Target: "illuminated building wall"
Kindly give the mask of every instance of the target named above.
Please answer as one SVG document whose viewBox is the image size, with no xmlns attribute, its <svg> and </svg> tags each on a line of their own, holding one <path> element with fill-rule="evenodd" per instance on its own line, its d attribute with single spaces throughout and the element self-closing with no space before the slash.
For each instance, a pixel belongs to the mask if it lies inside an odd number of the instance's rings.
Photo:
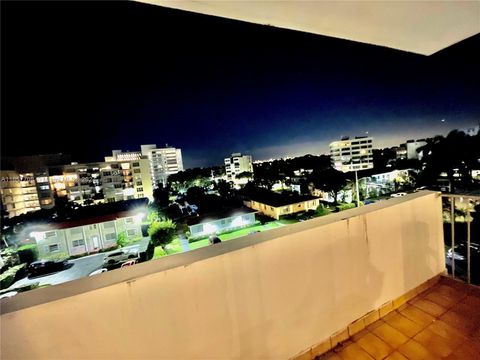
<svg viewBox="0 0 480 360">
<path fill-rule="evenodd" d="M 359 170 L 363 170 L 373 168 L 373 155 L 372 151 L 373 145 L 373 139 L 370 137 L 356 137 L 353 139 L 345 138 L 340 141 L 335 141 L 330 144 L 330 151 L 333 165 L 335 169 L 345 172 Z"/>
<path fill-rule="evenodd" d="M 241 182 L 241 179 L 237 179 L 236 176 L 241 173 L 246 172 L 253 173 L 252 156 L 248 155 L 243 155 L 240 153 L 234 153 L 228 158 L 224 159 L 227 181 L 232 181 L 236 183 Z"/>
<path fill-rule="evenodd" d="M 181 150 L 173 147 L 157 148 L 155 144 L 150 144 L 148 145 L 141 145 L 141 153 L 149 159 L 150 163 L 150 169 L 154 187 L 161 183 L 166 186 L 168 176 L 183 171 L 183 162 Z"/>
<path fill-rule="evenodd" d="M 2 205 L 10 218 L 33 211 L 40 210 L 40 205 L 35 178 L 33 173 L 23 173 L 21 174 L 15 171 L 1 171 L 1 186 L 0 186 Z"/>
</svg>

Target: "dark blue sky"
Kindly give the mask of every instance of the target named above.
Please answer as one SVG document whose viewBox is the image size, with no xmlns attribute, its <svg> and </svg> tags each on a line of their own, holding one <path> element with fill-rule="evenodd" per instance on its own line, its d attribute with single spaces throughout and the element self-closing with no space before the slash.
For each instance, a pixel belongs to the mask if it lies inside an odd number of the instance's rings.
<svg viewBox="0 0 480 360">
<path fill-rule="evenodd" d="M 194 14 L 137 3 L 54 2 L 48 3 L 2 2 L 1 34 L 2 58 L 2 156 L 58 152 L 71 153 L 76 161 L 99 161 L 113 149 L 135 150 L 143 143 L 167 144 L 182 148 L 186 167 L 220 164 L 230 152 L 250 152 L 256 159 L 325 152 L 330 142 L 344 135 L 361 135 L 368 131 L 374 138 L 377 147 L 395 145 L 408 139 L 446 133 L 453 128 L 472 127 L 480 122 L 480 50 L 480 35 L 428 57 L 342 40 Z"/>
</svg>

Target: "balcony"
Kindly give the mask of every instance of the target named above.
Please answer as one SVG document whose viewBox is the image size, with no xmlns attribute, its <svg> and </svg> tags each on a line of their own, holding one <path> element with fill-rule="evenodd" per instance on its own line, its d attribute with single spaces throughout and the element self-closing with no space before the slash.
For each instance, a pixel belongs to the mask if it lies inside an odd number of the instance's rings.
<svg viewBox="0 0 480 360">
<path fill-rule="evenodd" d="M 20 294 L 1 301 L 2 359 L 80 358 L 85 359 L 309 359 L 316 358 L 353 359 L 439 358 L 434 355 L 461 356 L 461 352 L 479 349 L 478 287 L 443 278 L 446 272 L 441 196 L 437 193 L 424 191 L 260 233 L 199 249 L 73 281 Z"/>
</svg>

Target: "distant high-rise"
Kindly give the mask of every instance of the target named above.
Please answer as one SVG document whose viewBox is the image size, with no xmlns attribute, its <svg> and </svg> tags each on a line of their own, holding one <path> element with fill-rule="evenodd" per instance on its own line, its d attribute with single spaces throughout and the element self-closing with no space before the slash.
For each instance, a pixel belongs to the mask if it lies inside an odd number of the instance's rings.
<svg viewBox="0 0 480 360">
<path fill-rule="evenodd" d="M 236 177 L 243 172 L 253 173 L 252 156 L 248 155 L 243 155 L 240 153 L 234 153 L 229 157 L 224 159 L 225 166 L 227 179 L 228 181 L 232 181 L 237 183 L 242 181 Z"/>
<path fill-rule="evenodd" d="M 184 170 L 181 150 L 173 147 L 157 148 L 155 144 L 151 144 L 149 145 L 141 145 L 141 152 L 143 156 L 147 156 L 150 162 L 152 178 L 155 188 L 160 184 L 166 185 L 168 176 Z"/>
<path fill-rule="evenodd" d="M 183 163 L 181 150 L 173 147 L 157 148 L 156 144 L 149 144 L 145 145 L 141 145 L 141 151 L 124 152 L 120 150 L 112 150 L 112 156 L 105 157 L 105 161 L 109 162 L 116 161 L 127 161 L 143 159 L 148 159 L 150 164 L 150 171 L 154 188 L 158 186 L 159 183 L 166 185 L 168 176 L 183 171 Z"/>
<path fill-rule="evenodd" d="M 330 151 L 333 165 L 335 169 L 345 172 L 363 170 L 373 168 L 373 154 L 372 150 L 373 146 L 373 139 L 370 137 L 356 137 L 352 140 L 347 137 L 339 141 L 335 141 L 330 144 Z"/>
</svg>

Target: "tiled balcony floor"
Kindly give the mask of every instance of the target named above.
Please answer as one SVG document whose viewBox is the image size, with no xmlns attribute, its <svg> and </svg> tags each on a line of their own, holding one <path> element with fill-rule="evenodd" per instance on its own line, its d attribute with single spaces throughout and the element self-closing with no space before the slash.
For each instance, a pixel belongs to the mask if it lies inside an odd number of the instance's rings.
<svg viewBox="0 0 480 360">
<path fill-rule="evenodd" d="M 408 359 L 412 360 L 423 359 L 454 359 L 471 360 L 480 359 L 480 290 L 447 278 L 442 278 L 439 282 L 401 307 L 382 318 L 347 340 L 329 352 L 315 359 L 332 360 L 338 359 L 347 360 L 378 359 L 395 360 Z"/>
</svg>

